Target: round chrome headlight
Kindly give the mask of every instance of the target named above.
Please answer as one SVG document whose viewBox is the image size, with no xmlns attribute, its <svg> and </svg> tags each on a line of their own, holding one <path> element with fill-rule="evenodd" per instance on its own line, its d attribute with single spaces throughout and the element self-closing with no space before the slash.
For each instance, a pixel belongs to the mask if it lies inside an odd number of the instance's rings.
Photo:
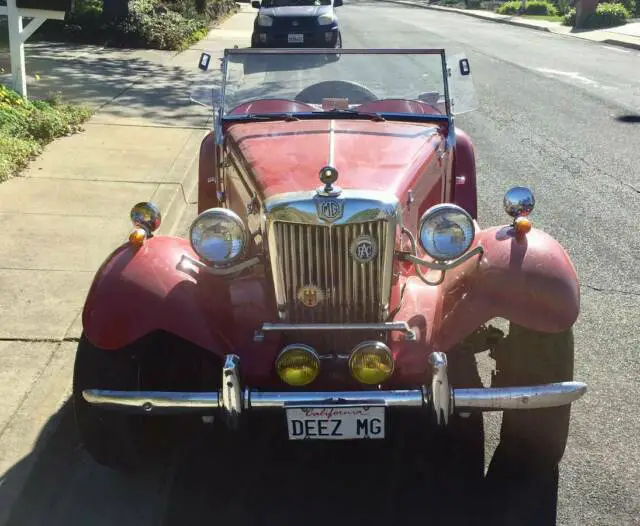
<svg viewBox="0 0 640 526">
<path fill-rule="evenodd" d="M 195 252 L 203 259 L 216 265 L 227 265 L 239 259 L 243 254 L 247 245 L 248 234 L 242 219 L 233 211 L 223 208 L 212 208 L 201 213 L 194 221 L 190 229 L 190 242 Z"/>
<path fill-rule="evenodd" d="M 432 207 L 423 214 L 419 226 L 419 240 L 422 247 L 427 254 L 438 261 L 446 261 L 454 259 L 465 253 L 473 242 L 475 234 L 475 228 L 473 220 L 469 213 L 459 206 L 452 204 L 441 204 Z"/>
</svg>

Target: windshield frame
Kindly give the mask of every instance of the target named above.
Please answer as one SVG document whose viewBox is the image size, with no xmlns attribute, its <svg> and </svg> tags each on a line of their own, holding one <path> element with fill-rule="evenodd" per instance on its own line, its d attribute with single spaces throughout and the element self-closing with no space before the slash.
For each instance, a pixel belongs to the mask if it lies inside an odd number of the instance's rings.
<svg viewBox="0 0 640 526">
<path fill-rule="evenodd" d="M 448 123 L 449 135 L 450 140 L 454 139 L 454 117 L 452 112 L 449 80 L 450 72 L 448 68 L 445 48 L 368 48 L 364 49 L 342 48 L 339 51 L 341 55 L 439 55 L 441 60 L 443 86 L 446 115 L 426 115 L 402 113 L 379 113 L 384 119 L 411 122 L 439 122 Z M 324 55 L 336 52 L 334 50 L 322 48 L 224 48 L 221 67 L 222 77 L 220 104 L 216 109 L 214 117 L 214 127 L 217 144 L 223 144 L 224 122 L 252 121 L 252 115 L 224 115 L 223 111 L 227 84 L 227 67 L 230 56 L 237 55 Z M 300 119 L 323 118 L 322 112 L 311 112 L 307 113 L 296 113 L 292 115 Z M 263 120 L 271 117 L 275 120 L 280 118 L 284 120 L 288 116 L 280 113 L 270 114 L 266 113 L 254 116 L 256 120 Z M 357 114 L 352 114 L 349 118 L 358 118 Z"/>
<path fill-rule="evenodd" d="M 364 49 L 340 48 L 340 55 L 439 55 L 441 60 L 446 115 L 451 116 L 451 111 L 447 64 L 445 50 L 441 48 L 427 48 L 423 49 L 409 48 L 389 49 L 391 48 L 374 49 L 370 48 Z M 222 76 L 221 105 L 224 106 L 227 81 L 227 65 L 230 56 L 237 55 L 328 55 L 335 52 L 334 50 L 319 48 L 234 48 L 224 50 L 222 69 Z"/>
</svg>

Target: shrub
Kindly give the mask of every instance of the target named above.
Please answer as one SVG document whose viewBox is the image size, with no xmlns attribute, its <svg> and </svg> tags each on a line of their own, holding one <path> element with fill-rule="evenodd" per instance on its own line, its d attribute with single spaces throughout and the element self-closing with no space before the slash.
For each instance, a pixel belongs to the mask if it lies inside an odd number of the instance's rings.
<svg viewBox="0 0 640 526">
<path fill-rule="evenodd" d="M 565 15 L 569 12 L 572 7 L 572 2 L 569 0 L 557 0 L 555 5 L 557 9 L 558 14 L 561 15 Z"/>
<path fill-rule="evenodd" d="M 626 22 L 631 16 L 629 12 L 622 4 L 616 3 L 605 3 L 597 5 L 596 11 L 587 17 L 584 23 L 585 28 L 599 28 L 616 26 L 625 24 Z"/>
<path fill-rule="evenodd" d="M 117 30 L 124 38 L 120 42 L 125 42 L 136 47 L 151 47 L 156 49 L 181 50 L 199 39 L 193 40 L 195 36 L 201 36 L 208 28 L 207 22 L 201 18 L 188 19 L 178 12 L 165 8 L 157 6 L 153 0 L 132 0 L 130 4 L 130 14 L 126 19 L 119 23 Z"/>
<path fill-rule="evenodd" d="M 14 91 L 0 84 L 0 182 L 26 167 L 30 159 L 42 151 L 42 147 L 56 138 L 74 133 L 81 129 L 81 124 L 89 118 L 91 112 L 86 108 L 69 105 L 56 100 L 27 102 Z"/>
<path fill-rule="evenodd" d="M 102 11 L 103 0 L 76 0 L 74 4 L 74 14 L 81 16 L 86 15 L 92 15 L 96 14 L 101 15 Z"/>
<path fill-rule="evenodd" d="M 45 38 L 57 40 L 105 44 L 120 47 L 137 47 L 170 50 L 181 50 L 205 37 L 212 22 L 229 13 L 236 11 L 235 0 L 129 0 L 129 15 L 123 19 L 107 21 L 103 18 L 102 7 L 102 0 L 76 0 L 75 8 L 63 23 L 52 21 L 46 23 L 41 34 Z"/>
<path fill-rule="evenodd" d="M 630 14 L 636 13 L 637 7 L 637 0 L 600 0 L 599 3 L 602 4 L 622 4 L 625 8 Z"/>
<path fill-rule="evenodd" d="M 537 0 L 533 0 L 526 3 L 525 12 L 532 15 L 542 15 L 557 16 L 558 11 L 554 5 L 546 1 Z"/>
<path fill-rule="evenodd" d="M 576 9 L 572 8 L 564 15 L 562 20 L 562 24 L 568 26 L 575 26 L 576 16 Z"/>
<path fill-rule="evenodd" d="M 496 13 L 505 15 L 510 14 L 517 14 L 522 6 L 522 2 L 518 0 L 512 0 L 504 3 L 496 9 Z"/>
<path fill-rule="evenodd" d="M 539 0 L 533 0 L 525 3 L 525 13 L 533 15 L 547 15 L 556 16 L 558 12 L 555 6 L 547 1 Z M 514 0 L 503 3 L 496 11 L 498 14 L 517 14 L 522 7 L 522 2 L 518 0 Z"/>
</svg>

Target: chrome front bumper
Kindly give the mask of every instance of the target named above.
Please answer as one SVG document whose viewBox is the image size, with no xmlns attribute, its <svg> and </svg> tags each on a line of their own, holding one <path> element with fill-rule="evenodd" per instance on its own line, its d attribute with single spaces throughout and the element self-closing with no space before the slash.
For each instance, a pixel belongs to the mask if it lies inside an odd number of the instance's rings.
<svg viewBox="0 0 640 526">
<path fill-rule="evenodd" d="M 145 414 L 172 414 L 191 413 L 222 416 L 229 427 L 236 428 L 242 412 L 257 409 L 281 409 L 292 406 L 359 404 L 382 405 L 392 408 L 423 408 L 434 412 L 438 423 L 447 424 L 450 415 L 456 412 L 467 412 L 472 410 L 491 411 L 546 408 L 570 404 L 584 395 L 587 389 L 586 384 L 572 381 L 530 386 L 497 388 L 451 388 L 448 381 L 446 354 L 435 352 L 430 356 L 433 373 L 430 384 L 415 390 L 307 392 L 267 392 L 241 387 L 239 369 L 239 356 L 227 354 L 222 373 L 222 389 L 218 392 L 167 392 L 145 391 L 117 391 L 94 389 L 83 390 L 83 397 L 90 404 L 107 409 Z"/>
</svg>

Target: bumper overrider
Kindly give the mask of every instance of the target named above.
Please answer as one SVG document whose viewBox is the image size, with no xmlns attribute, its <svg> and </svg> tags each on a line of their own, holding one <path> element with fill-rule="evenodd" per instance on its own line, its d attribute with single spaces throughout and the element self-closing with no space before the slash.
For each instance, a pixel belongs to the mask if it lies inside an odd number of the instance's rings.
<svg viewBox="0 0 640 526">
<path fill-rule="evenodd" d="M 387 408 L 414 408 L 432 412 L 440 425 L 446 425 L 453 412 L 517 410 L 537 409 L 568 405 L 586 394 L 586 384 L 573 381 L 527 386 L 492 388 L 452 388 L 448 382 L 447 359 L 445 353 L 435 352 L 429 357 L 432 368 L 431 377 L 421 389 L 399 390 L 278 392 L 266 392 L 241 386 L 240 358 L 233 354 L 226 355 L 222 373 L 222 387 L 219 391 L 211 392 L 118 391 L 98 389 L 83 390 L 83 397 L 89 403 L 103 409 L 151 415 L 182 414 L 196 414 L 221 416 L 229 428 L 236 429 L 242 414 L 261 409 L 286 409 L 296 407 L 334 407 L 360 405 L 383 406 Z"/>
</svg>

